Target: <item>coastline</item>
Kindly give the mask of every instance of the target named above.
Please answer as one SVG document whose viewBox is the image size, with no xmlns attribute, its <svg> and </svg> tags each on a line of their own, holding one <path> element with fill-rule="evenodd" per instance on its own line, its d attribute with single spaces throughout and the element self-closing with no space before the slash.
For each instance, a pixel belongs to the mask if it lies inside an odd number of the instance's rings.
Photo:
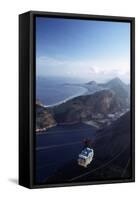
<svg viewBox="0 0 138 200">
<path fill-rule="evenodd" d="M 39 105 L 44 108 L 49 108 L 54 107 L 67 102 L 68 101 L 76 97 L 87 94 L 88 90 L 86 87 L 82 86 L 75 86 L 77 87 L 85 89 L 85 91 L 83 92 L 78 93 L 80 94 L 73 95 L 67 98 L 56 103 L 47 105 L 40 103 Z"/>
<path fill-rule="evenodd" d="M 37 102 L 38 105 L 45 109 L 46 108 L 51 108 L 62 104 L 65 103 L 70 100 L 76 97 L 87 94 L 88 93 L 88 89 L 86 87 L 80 86 L 75 86 L 78 87 L 85 89 L 85 91 L 78 93 L 80 94 L 73 95 L 65 99 L 54 104 L 48 105 L 42 104 L 41 101 Z M 46 133 L 48 129 L 52 127 L 57 126 L 57 124 L 54 124 L 56 125 L 46 128 L 37 129 L 36 128 L 35 133 L 38 134 Z"/>
</svg>

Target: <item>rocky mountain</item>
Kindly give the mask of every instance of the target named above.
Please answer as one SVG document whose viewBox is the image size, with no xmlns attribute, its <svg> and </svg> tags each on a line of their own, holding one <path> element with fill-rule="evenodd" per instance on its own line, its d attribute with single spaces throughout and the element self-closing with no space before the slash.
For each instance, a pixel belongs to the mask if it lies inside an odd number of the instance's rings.
<svg viewBox="0 0 138 200">
<path fill-rule="evenodd" d="M 49 110 L 48 112 L 47 108 L 44 108 L 41 104 L 37 103 L 36 104 L 36 132 L 44 131 L 51 127 L 55 126 L 57 124 L 55 120 L 50 112 Z"/>
<path fill-rule="evenodd" d="M 52 108 L 51 112 L 53 113 L 55 120 L 59 123 L 65 123 L 63 122 L 71 123 L 75 123 L 85 121 L 87 121 L 98 117 L 99 119 L 104 118 L 104 116 L 109 114 L 110 113 L 121 112 L 122 108 L 125 108 L 125 106 L 124 102 L 120 101 L 120 100 L 114 91 L 110 90 L 102 90 L 100 91 L 94 93 L 94 94 L 82 96 L 77 97 L 64 103 L 59 105 Z"/>
<path fill-rule="evenodd" d="M 98 127 L 109 125 L 110 123 L 118 118 L 129 109 L 130 100 L 129 93 L 129 85 L 124 84 L 119 78 L 115 78 L 110 81 L 106 83 L 102 84 L 98 84 L 94 81 L 89 82 L 84 85 L 89 89 L 88 93 L 81 96 L 76 97 L 63 103 L 59 105 L 47 108 L 43 107 L 40 102 L 36 102 L 36 130 L 44 130 L 53 126 L 57 124 L 70 124 L 83 122 L 84 123 Z M 94 90 L 95 92 L 90 93 Z"/>
<path fill-rule="evenodd" d="M 92 85 L 97 86 L 97 85 L 96 81 L 91 81 L 85 84 L 88 85 Z"/>
<path fill-rule="evenodd" d="M 104 84 L 110 88 L 113 88 L 119 86 L 117 87 L 121 87 L 125 89 L 123 90 L 127 90 L 127 84 L 124 83 L 120 78 L 116 77 L 117 78 L 114 78 L 106 83 Z"/>
<path fill-rule="evenodd" d="M 82 85 L 84 87 L 87 89 L 87 94 L 92 94 L 105 88 L 101 87 L 98 83 L 95 82 L 97 81 L 91 81 L 89 82 L 88 82 Z"/>
<path fill-rule="evenodd" d="M 122 100 L 122 103 L 129 105 L 130 101 L 130 89 L 129 85 L 126 84 L 118 78 L 117 77 L 104 84 L 100 84 L 102 87 L 110 89 L 115 92 L 118 97 L 121 102 Z"/>
</svg>

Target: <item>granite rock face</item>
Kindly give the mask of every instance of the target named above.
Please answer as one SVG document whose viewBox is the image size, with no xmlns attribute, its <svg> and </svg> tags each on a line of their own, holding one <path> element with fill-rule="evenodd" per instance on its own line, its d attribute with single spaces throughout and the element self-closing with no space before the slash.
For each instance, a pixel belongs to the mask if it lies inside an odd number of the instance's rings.
<svg viewBox="0 0 138 200">
<path fill-rule="evenodd" d="M 47 108 L 45 108 L 38 104 L 36 104 L 36 132 L 44 131 L 48 129 L 49 128 L 50 128 L 56 125 L 56 121 L 55 120 L 50 112 L 50 111 L 47 110 Z"/>
<path fill-rule="evenodd" d="M 54 117 L 57 122 L 72 122 L 72 123 L 90 120 L 96 117 L 101 117 L 108 114 L 117 112 L 121 112 L 122 108 L 127 108 L 127 105 L 122 99 L 120 100 L 114 91 L 110 90 L 101 90 L 103 91 L 99 91 L 91 95 L 80 96 L 68 101 L 67 102 L 53 108 L 52 107 L 53 114 L 54 112 Z"/>
</svg>

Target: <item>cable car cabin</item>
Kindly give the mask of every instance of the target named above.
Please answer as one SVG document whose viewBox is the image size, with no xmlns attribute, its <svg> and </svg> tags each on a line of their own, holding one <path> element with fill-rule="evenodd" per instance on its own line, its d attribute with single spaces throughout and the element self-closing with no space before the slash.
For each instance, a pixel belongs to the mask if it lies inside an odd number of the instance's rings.
<svg viewBox="0 0 138 200">
<path fill-rule="evenodd" d="M 79 154 L 78 159 L 78 165 L 85 167 L 86 167 L 92 162 L 94 154 L 94 150 L 90 148 L 86 147 L 87 148 L 83 149 L 81 153 Z"/>
</svg>

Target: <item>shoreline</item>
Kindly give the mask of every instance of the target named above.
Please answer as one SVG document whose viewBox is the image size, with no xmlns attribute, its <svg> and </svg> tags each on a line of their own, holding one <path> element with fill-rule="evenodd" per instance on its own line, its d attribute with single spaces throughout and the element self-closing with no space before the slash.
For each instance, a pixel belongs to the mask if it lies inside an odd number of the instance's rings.
<svg viewBox="0 0 138 200">
<path fill-rule="evenodd" d="M 67 98 L 56 103 L 50 105 L 46 105 L 41 103 L 39 105 L 44 108 L 49 108 L 54 107 L 67 102 L 67 101 L 71 100 L 76 97 L 86 94 L 87 94 L 88 90 L 86 87 L 80 86 L 75 86 L 78 87 L 85 89 L 85 92 L 80 92 L 79 94 L 75 95 L 73 95 Z"/>
</svg>

